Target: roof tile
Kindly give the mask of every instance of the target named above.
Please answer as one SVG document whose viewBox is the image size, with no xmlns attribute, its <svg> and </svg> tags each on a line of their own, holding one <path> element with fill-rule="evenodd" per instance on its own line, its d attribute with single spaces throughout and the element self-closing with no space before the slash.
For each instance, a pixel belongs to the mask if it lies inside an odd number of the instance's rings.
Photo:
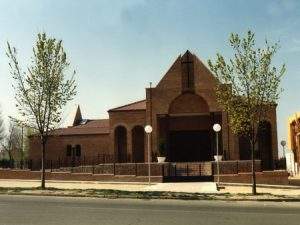
<svg viewBox="0 0 300 225">
<path fill-rule="evenodd" d="M 56 136 L 78 135 L 95 134 L 109 134 L 109 119 L 101 119 L 97 120 L 86 120 L 88 121 L 84 124 L 81 124 L 76 126 L 72 126 L 65 128 L 61 128 L 53 130 L 49 135 Z"/>
<path fill-rule="evenodd" d="M 125 105 L 115 108 L 109 110 L 109 112 L 114 111 L 133 111 L 142 110 L 146 110 L 146 100 L 143 100 L 135 102 Z"/>
</svg>

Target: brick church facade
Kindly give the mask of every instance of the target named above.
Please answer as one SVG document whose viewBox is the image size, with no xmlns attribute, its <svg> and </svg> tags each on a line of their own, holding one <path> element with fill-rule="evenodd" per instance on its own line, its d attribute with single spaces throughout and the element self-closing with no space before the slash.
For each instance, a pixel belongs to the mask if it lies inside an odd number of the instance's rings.
<svg viewBox="0 0 300 225">
<path fill-rule="evenodd" d="M 55 130 L 51 134 L 46 148 L 46 156 L 48 160 L 65 160 L 71 158 L 75 159 L 105 157 L 107 161 L 124 162 L 147 162 L 147 156 L 146 139 L 143 127 L 147 124 L 151 124 L 153 128 L 150 144 L 152 152 L 151 160 L 156 161 L 155 157 L 161 142 L 165 142 L 167 161 L 174 162 L 211 161 L 216 153 L 215 138 L 212 128 L 214 123 L 219 123 L 222 127 L 220 134 L 220 148 L 224 160 L 246 160 L 251 158 L 249 142 L 245 138 L 236 136 L 232 133 L 228 124 L 227 114 L 217 105 L 214 89 L 217 81 L 207 67 L 199 60 L 197 56 L 187 51 L 184 55 L 180 55 L 155 87 L 146 88 L 146 99 L 108 110 L 109 119 L 90 120 L 82 119 L 79 106 L 72 126 Z M 262 124 L 264 128 L 260 135 L 256 157 L 262 160 L 263 168 L 272 168 L 274 161 L 278 156 L 277 138 L 276 107 L 270 109 L 269 119 Z M 35 137 L 30 137 L 30 144 L 29 159 L 40 159 L 39 139 Z"/>
<path fill-rule="evenodd" d="M 299 165 L 300 163 L 300 112 L 298 112 L 288 118 L 288 149 L 292 150 L 292 151 L 294 154 L 294 159 Z"/>
</svg>

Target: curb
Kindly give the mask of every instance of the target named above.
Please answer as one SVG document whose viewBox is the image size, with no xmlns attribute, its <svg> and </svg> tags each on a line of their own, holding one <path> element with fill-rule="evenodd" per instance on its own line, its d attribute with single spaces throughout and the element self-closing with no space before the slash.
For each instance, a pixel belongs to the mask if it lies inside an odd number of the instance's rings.
<svg viewBox="0 0 300 225">
<path fill-rule="evenodd" d="M 88 191 L 84 193 L 74 191 L 76 192 L 67 193 L 59 192 L 63 190 L 57 189 L 46 189 L 45 192 L 41 191 L 31 192 L 25 192 L 32 189 L 28 189 L 8 188 L 0 191 L 0 195 L 38 196 L 66 197 L 75 197 L 80 198 L 84 197 L 89 198 L 95 198 L 118 199 L 140 199 L 149 200 L 153 199 L 158 200 L 189 200 L 208 201 L 210 200 L 232 202 L 237 201 L 252 202 L 256 201 L 257 202 L 300 202 L 300 196 L 293 197 L 274 195 L 265 195 L 267 196 L 258 195 L 256 198 L 249 195 L 242 196 L 234 195 L 223 194 L 191 193 L 165 192 L 154 192 L 156 191 L 143 192 L 108 190 L 99 190 L 93 193 L 93 189 L 90 189 L 91 192 Z"/>
</svg>

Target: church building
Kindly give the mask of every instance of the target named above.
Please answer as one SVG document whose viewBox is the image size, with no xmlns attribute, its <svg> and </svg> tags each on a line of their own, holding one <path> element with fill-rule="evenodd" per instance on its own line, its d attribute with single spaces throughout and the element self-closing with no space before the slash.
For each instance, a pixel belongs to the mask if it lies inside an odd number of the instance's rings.
<svg viewBox="0 0 300 225">
<path fill-rule="evenodd" d="M 179 55 L 169 69 L 156 86 L 146 88 L 145 99 L 108 110 L 109 118 L 96 120 L 83 119 L 79 107 L 75 116 L 73 126 L 57 129 L 52 132 L 47 145 L 46 154 L 47 159 L 60 160 L 71 158 L 79 159 L 88 158 L 103 158 L 103 161 L 126 162 L 147 162 L 147 141 L 144 126 L 150 124 L 153 128 L 150 144 L 151 150 L 151 160 L 155 163 L 157 152 L 162 142 L 165 146 L 167 161 L 172 162 L 212 161 L 216 153 L 215 134 L 212 128 L 214 123 L 219 123 L 222 127 L 219 137 L 219 148 L 224 160 L 246 160 L 251 159 L 249 140 L 236 136 L 231 132 L 228 122 L 228 115 L 217 104 L 215 93 L 216 79 L 210 71 L 198 57 L 187 50 L 183 55 Z M 275 107 L 270 110 L 269 119 L 262 124 L 264 128 L 260 135 L 256 157 L 262 160 L 262 164 L 265 169 L 272 169 L 274 162 L 278 157 L 276 111 Z M 40 159 L 40 149 L 38 137 L 31 137 L 30 142 L 29 158 L 33 160 Z"/>
<path fill-rule="evenodd" d="M 298 112 L 288 118 L 288 149 L 292 150 L 292 151 L 294 154 L 294 161 L 300 164 L 300 112 Z"/>
</svg>

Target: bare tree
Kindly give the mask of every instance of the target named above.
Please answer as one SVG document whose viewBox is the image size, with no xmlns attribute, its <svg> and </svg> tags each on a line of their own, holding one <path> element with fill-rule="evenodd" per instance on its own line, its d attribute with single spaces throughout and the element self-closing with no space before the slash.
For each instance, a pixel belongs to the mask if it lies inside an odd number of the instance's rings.
<svg viewBox="0 0 300 225">
<path fill-rule="evenodd" d="M 1 144 L 5 136 L 4 119 L 3 121 L 2 112 L 0 108 L 0 142 Z"/>
<path fill-rule="evenodd" d="M 9 160 L 10 164 L 9 162 L 11 169 L 14 165 L 14 163 L 15 159 L 19 159 L 22 149 L 22 142 L 21 129 L 14 122 L 10 122 L 8 134 L 6 135 L 5 136 L 3 141 L 1 144 L 4 151 L 8 156 Z"/>
</svg>

